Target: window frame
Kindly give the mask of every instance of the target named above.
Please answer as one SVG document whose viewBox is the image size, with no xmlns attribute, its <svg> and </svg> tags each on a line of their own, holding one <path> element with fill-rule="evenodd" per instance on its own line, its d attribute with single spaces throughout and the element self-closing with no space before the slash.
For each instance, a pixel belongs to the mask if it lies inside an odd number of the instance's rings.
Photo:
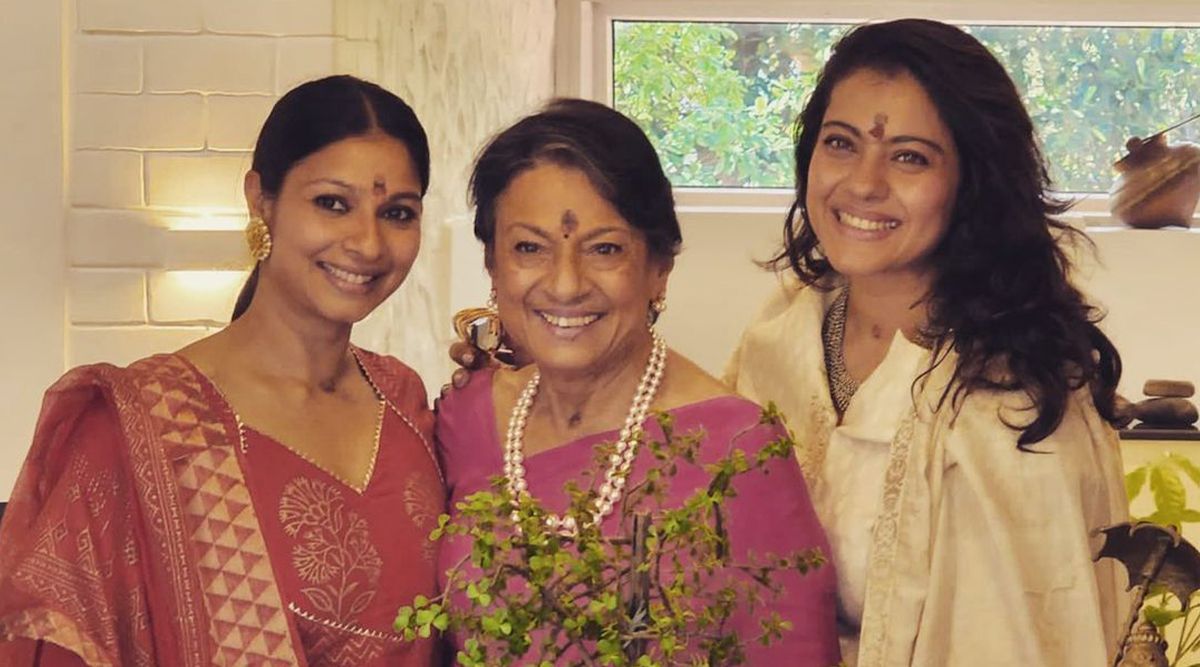
<svg viewBox="0 0 1200 667">
<path fill-rule="evenodd" d="M 1134 4 L 1125 0 L 972 0 L 933 0 L 925 2 L 910 0 L 848 0 L 836 3 L 825 0 L 556 0 L 555 94 L 580 97 L 611 105 L 613 101 L 612 69 L 613 21 L 622 20 L 772 22 L 805 21 L 828 23 L 858 23 L 916 16 L 956 23 L 984 23 L 996 25 L 1042 25 L 1160 27 L 1200 27 L 1200 15 L 1195 0 L 1145 0 Z M 793 190 L 776 188 L 721 188 L 676 186 L 674 191 L 681 218 L 728 218 L 728 214 L 781 216 L 792 203 Z M 1086 227 L 1119 227 L 1109 212 L 1109 195 L 1102 193 L 1072 195 L 1077 203 L 1064 217 Z M 1196 214 L 1193 225 L 1200 226 L 1200 211 Z"/>
</svg>

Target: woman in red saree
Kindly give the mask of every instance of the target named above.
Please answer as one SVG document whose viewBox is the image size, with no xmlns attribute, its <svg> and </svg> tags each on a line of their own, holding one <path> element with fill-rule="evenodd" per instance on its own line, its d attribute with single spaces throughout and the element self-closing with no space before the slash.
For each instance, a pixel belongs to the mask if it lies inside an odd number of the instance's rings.
<svg viewBox="0 0 1200 667">
<path fill-rule="evenodd" d="M 308 665 L 312 667 L 428 665 L 437 659 L 434 640 L 404 641 L 390 630 L 397 607 L 436 588 L 434 545 L 426 537 L 444 506 L 444 485 L 429 443 L 432 420 L 418 376 L 401 362 L 352 347 L 350 328 L 397 289 L 419 251 L 421 203 L 429 178 L 429 150 L 422 126 L 405 102 L 374 85 L 344 75 L 303 84 L 280 99 L 261 132 L 245 187 L 251 218 L 251 252 L 257 261 L 229 327 L 176 353 L 150 357 L 123 369 L 102 363 L 73 370 L 49 390 L 31 449 L 0 530 L 0 665 Z"/>
</svg>

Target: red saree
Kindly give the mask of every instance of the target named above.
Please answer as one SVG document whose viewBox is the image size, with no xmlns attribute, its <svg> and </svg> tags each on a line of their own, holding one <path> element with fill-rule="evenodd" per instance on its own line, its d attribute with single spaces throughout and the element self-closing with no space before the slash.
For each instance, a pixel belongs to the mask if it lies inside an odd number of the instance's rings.
<svg viewBox="0 0 1200 667">
<path fill-rule="evenodd" d="M 152 357 L 123 369 L 101 364 L 71 371 L 48 392 L 31 449 L 0 529 L 0 664 L 123 666 L 148 665 L 429 665 L 435 658 L 433 641 L 404 642 L 389 631 L 394 611 L 417 593 L 431 595 L 437 586 L 432 551 L 423 542 L 443 506 L 443 483 L 428 443 L 432 421 L 418 377 L 396 360 L 356 350 L 360 363 L 386 404 L 374 474 L 360 493 L 267 437 L 240 427 L 236 416 L 206 379 L 177 354 Z"/>
</svg>

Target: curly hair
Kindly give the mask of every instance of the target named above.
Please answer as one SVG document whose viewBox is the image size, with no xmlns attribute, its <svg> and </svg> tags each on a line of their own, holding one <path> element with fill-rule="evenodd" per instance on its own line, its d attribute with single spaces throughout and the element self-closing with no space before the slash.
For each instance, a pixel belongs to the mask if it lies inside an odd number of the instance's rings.
<svg viewBox="0 0 1200 667">
<path fill-rule="evenodd" d="M 930 317 L 924 333 L 937 342 L 937 360 L 952 348 L 959 355 L 952 382 L 943 395 L 956 405 L 975 390 L 1022 390 L 1030 397 L 1036 416 L 1025 425 L 1007 425 L 1022 431 L 1017 444 L 1023 449 L 1046 438 L 1061 424 L 1072 391 L 1088 385 L 1098 412 L 1110 422 L 1116 422 L 1114 399 L 1122 368 L 1118 351 L 1096 324 L 1103 317 L 1070 282 L 1071 263 L 1063 246 L 1068 243 L 1092 244 L 1082 232 L 1055 218 L 1071 205 L 1049 194 L 1051 182 L 1030 118 L 1010 77 L 993 55 L 973 37 L 956 27 L 930 20 L 908 19 L 858 26 L 837 42 L 795 126 L 796 198 L 785 221 L 783 250 L 769 262 L 778 270 L 791 269 L 803 283 L 827 289 L 834 269 L 822 254 L 805 207 L 810 164 L 833 88 L 849 75 L 866 68 L 889 76 L 907 72 L 921 84 L 949 129 L 960 157 L 961 175 L 948 231 L 930 255 L 934 276 L 925 300 Z"/>
</svg>

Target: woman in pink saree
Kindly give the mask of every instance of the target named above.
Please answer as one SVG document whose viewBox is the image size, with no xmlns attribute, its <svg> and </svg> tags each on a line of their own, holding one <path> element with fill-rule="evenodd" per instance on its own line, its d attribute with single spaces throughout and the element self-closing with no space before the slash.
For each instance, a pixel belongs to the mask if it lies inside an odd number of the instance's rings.
<svg viewBox="0 0 1200 667">
<path fill-rule="evenodd" d="M 593 516 L 610 535 L 618 530 L 621 490 L 641 480 L 654 458 L 630 434 L 643 427 L 647 439 L 663 437 L 649 410 L 671 413 L 677 433 L 704 432 L 697 464 L 682 462 L 667 491 L 666 505 L 675 506 L 712 479 L 702 465 L 725 457 L 735 446 L 751 455 L 782 434 L 778 427 L 760 425 L 761 408 L 729 390 L 680 354 L 670 350 L 652 325 L 664 308 L 667 280 L 682 238 L 669 186 L 651 144 L 633 122 L 605 106 L 580 100 L 559 100 L 497 135 L 481 153 L 472 177 L 476 237 L 483 243 L 497 313 L 507 339 L 533 362 L 520 370 L 489 370 L 475 373 L 467 386 L 444 397 L 438 416 L 438 442 L 453 505 L 471 493 L 490 488 L 490 478 L 503 474 L 510 489 L 532 495 L 554 513 L 565 511 L 564 483 L 573 480 L 597 489 L 600 495 Z M 784 592 L 763 607 L 738 609 L 728 625 L 742 638 L 748 664 L 827 667 L 839 661 L 834 621 L 834 572 L 826 565 L 804 575 L 791 571 L 776 577 Z M 796 461 L 789 456 L 739 480 L 725 511 L 732 558 L 743 563 L 748 554 L 787 554 L 814 548 L 829 554 Z M 759 643 L 760 619 L 773 611 L 792 623 L 793 629 L 768 647 Z M 439 559 L 444 569 L 459 565 L 471 548 L 464 540 L 446 539 Z M 596 445 L 616 442 L 616 456 L 597 464 Z M 568 535 L 574 526 L 569 516 L 553 518 Z"/>
<path fill-rule="evenodd" d="M 430 445 L 432 421 L 420 379 L 401 362 L 351 346 L 350 329 L 400 286 L 419 251 L 422 201 L 429 179 L 429 151 L 423 128 L 406 103 L 375 85 L 342 75 L 306 83 L 279 99 L 260 135 L 244 188 L 251 215 L 251 253 L 257 262 L 228 327 L 176 353 L 150 357 L 122 369 L 103 363 L 72 370 L 48 391 L 35 438 L 0 530 L 0 664 L 117 666 L 306 665 L 313 667 L 429 665 L 438 658 L 433 640 L 405 641 L 390 630 L 396 608 L 436 589 L 435 548 L 426 538 L 444 504 L 444 485 Z"/>
</svg>

